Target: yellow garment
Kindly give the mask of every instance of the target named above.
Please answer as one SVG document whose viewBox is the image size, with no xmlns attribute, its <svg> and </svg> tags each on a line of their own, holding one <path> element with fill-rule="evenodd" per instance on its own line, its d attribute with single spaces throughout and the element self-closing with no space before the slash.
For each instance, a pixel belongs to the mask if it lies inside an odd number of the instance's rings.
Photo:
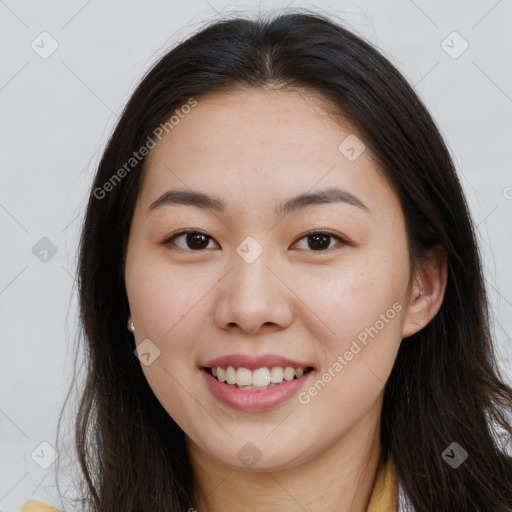
<svg viewBox="0 0 512 512">
<path fill-rule="evenodd" d="M 396 478 L 391 460 L 388 460 L 386 464 L 379 468 L 370 500 L 367 512 L 396 512 L 398 507 L 398 490 Z M 54 508 L 37 501 L 29 501 L 21 508 L 20 512 L 60 512 Z"/>
<path fill-rule="evenodd" d="M 20 510 L 20 512 L 59 512 L 56 508 L 46 505 L 38 501 L 30 500 L 24 504 Z"/>
<path fill-rule="evenodd" d="M 383 465 L 379 467 L 376 477 L 374 486 L 367 511 L 368 512 L 397 512 L 398 508 L 398 483 L 392 462 L 388 457 L 388 461 Z"/>
</svg>

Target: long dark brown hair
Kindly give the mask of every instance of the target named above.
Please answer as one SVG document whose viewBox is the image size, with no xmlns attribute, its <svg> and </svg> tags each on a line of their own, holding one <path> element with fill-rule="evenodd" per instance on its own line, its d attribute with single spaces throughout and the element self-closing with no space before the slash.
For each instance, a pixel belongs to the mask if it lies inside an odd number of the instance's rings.
<svg viewBox="0 0 512 512">
<path fill-rule="evenodd" d="M 89 197 L 80 241 L 78 274 L 79 310 L 83 341 L 85 378 L 75 424 L 76 448 L 83 478 L 81 510 L 96 512 L 182 512 L 193 506 L 194 475 L 185 448 L 185 435 L 156 399 L 134 354 L 134 339 L 126 327 L 129 310 L 124 280 L 124 266 L 129 230 L 146 158 L 126 164 L 172 113 L 187 103 L 223 89 L 275 87 L 313 91 L 338 106 L 339 114 L 351 121 L 373 153 L 400 200 L 406 220 L 411 268 L 417 268 L 427 250 L 439 244 L 447 253 L 448 280 L 442 307 L 426 327 L 402 342 L 392 373 L 386 384 L 381 425 L 382 459 L 392 458 L 405 493 L 417 512 L 504 512 L 512 508 L 512 460 L 497 434 L 512 435 L 512 427 L 506 413 L 512 405 L 512 390 L 500 375 L 493 348 L 488 305 L 475 229 L 451 156 L 430 114 L 403 76 L 376 48 L 335 21 L 308 11 L 293 11 L 249 19 L 235 17 L 213 22 L 166 53 L 143 78 L 126 106 L 102 156 Z M 455 441 L 469 456 L 456 470 L 441 455 Z M 123 179 L 111 179 L 124 165 Z"/>
</svg>

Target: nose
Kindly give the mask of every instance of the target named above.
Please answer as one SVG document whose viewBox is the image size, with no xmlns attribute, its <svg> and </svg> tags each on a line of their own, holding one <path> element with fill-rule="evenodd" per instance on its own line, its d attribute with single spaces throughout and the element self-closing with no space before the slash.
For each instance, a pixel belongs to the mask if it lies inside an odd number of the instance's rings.
<svg viewBox="0 0 512 512">
<path fill-rule="evenodd" d="M 276 265 L 264 252 L 255 261 L 248 263 L 236 253 L 233 257 L 233 268 L 218 285 L 218 300 L 216 306 L 214 318 L 217 325 L 224 330 L 239 330 L 252 335 L 262 332 L 268 333 L 288 327 L 293 321 L 292 293 L 287 286 Z"/>
</svg>

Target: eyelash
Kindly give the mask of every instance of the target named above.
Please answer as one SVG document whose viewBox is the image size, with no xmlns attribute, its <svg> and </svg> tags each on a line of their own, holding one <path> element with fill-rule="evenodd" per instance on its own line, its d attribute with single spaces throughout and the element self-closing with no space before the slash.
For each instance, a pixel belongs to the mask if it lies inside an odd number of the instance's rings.
<svg viewBox="0 0 512 512">
<path fill-rule="evenodd" d="M 338 239 L 341 243 L 336 245 L 351 245 L 348 241 L 339 235 L 329 230 L 314 230 L 299 237 L 294 244 L 298 243 L 301 239 L 306 239 L 312 236 L 319 235 L 326 235 L 332 238 Z M 191 234 L 200 234 L 206 236 L 210 241 L 214 239 L 202 231 L 196 230 L 183 230 L 169 237 L 162 242 L 164 246 L 168 245 L 180 236 Z M 337 246 L 335 246 L 317 250 L 305 249 L 308 252 L 327 252 Z M 177 250 L 188 252 L 200 252 L 207 249 L 184 249 L 179 246 Z"/>
</svg>

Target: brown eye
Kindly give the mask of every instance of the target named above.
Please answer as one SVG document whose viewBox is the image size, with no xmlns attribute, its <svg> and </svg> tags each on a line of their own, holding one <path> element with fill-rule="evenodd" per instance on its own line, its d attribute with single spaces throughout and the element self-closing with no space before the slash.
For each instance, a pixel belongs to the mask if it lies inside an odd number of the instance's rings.
<svg viewBox="0 0 512 512">
<path fill-rule="evenodd" d="M 184 231 L 176 234 L 164 242 L 164 246 L 165 245 L 171 242 L 179 248 L 185 250 L 190 250 L 197 251 L 207 249 L 209 245 L 210 241 L 214 241 L 211 237 L 201 232 L 197 231 Z M 181 243 L 177 243 L 178 240 L 181 240 Z"/>
<path fill-rule="evenodd" d="M 329 232 L 323 231 L 318 231 L 307 234 L 299 239 L 299 241 L 303 240 L 307 240 L 307 246 L 306 250 L 317 251 L 321 251 L 325 252 L 326 250 L 331 248 L 338 244 L 331 245 L 331 242 L 335 239 L 341 242 L 341 246 L 345 244 L 345 240 L 339 236 Z M 304 247 L 300 247 L 298 248 L 304 249 Z"/>
</svg>

